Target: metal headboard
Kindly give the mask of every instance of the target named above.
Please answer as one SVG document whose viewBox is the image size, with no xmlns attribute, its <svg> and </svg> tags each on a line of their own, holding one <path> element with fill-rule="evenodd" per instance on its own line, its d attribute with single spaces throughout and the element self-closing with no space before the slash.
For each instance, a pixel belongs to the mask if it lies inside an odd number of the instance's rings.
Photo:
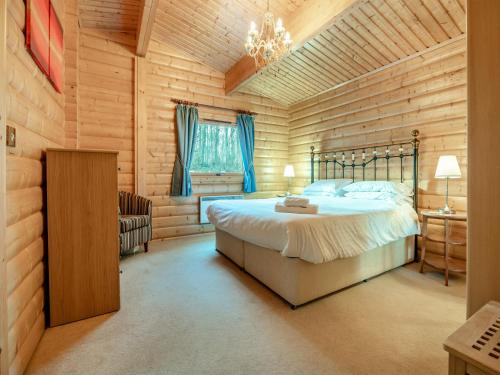
<svg viewBox="0 0 500 375">
<path fill-rule="evenodd" d="M 315 151 L 315 147 L 311 145 L 311 184 L 318 180 L 332 178 L 345 178 L 346 172 L 346 168 L 352 170 L 352 180 L 355 181 L 356 177 L 356 170 L 362 169 L 362 180 L 365 180 L 366 171 L 368 167 L 373 168 L 374 174 L 373 180 L 377 180 L 377 165 L 377 161 L 381 162 L 385 161 L 386 172 L 384 178 L 386 180 L 390 180 L 390 159 L 399 159 L 400 173 L 399 180 L 404 183 L 404 173 L 405 159 L 411 157 L 413 161 L 413 177 L 414 207 L 417 212 L 418 205 L 418 180 L 419 134 L 418 129 L 411 132 L 412 138 L 408 141 L 385 144 L 375 144 L 352 149 L 337 149 L 325 151 Z M 322 164 L 324 164 L 324 176 L 321 175 Z M 315 178 L 315 171 L 317 165 L 317 178 Z"/>
</svg>

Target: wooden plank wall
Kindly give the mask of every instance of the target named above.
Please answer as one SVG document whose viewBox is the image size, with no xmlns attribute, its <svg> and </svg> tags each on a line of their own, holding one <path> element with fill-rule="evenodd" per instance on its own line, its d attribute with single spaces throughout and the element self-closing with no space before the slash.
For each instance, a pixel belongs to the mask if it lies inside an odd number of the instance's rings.
<svg viewBox="0 0 500 375">
<path fill-rule="evenodd" d="M 7 81 L 6 72 L 7 60 L 6 56 L 7 52 L 7 0 L 0 0 L 0 94 L 0 127 L 0 349 L 0 374 L 7 374 L 9 365 L 8 360 L 8 333 L 7 310 L 7 266 L 5 242 L 6 226 L 6 123 L 6 103 Z"/>
<path fill-rule="evenodd" d="M 78 95 L 78 54 L 79 38 L 78 15 L 78 0 L 65 0 L 65 7 L 64 30 L 64 49 L 65 71 L 65 84 L 64 88 L 65 102 L 65 124 L 66 148 L 78 148 L 78 107 L 77 103 Z"/>
<path fill-rule="evenodd" d="M 23 0 L 9 0 L 8 5 L 7 28 L 7 78 L 8 84 L 7 107 L 7 123 L 17 129 L 17 147 L 7 149 L 7 209 L 6 222 L 7 285 L 8 349 L 9 375 L 22 374 L 44 331 L 44 265 L 42 261 L 44 254 L 44 239 L 43 194 L 44 176 L 43 172 L 44 150 L 48 147 L 60 147 L 65 145 L 64 114 L 64 100 L 63 95 L 58 94 L 38 68 L 26 49 L 23 31 L 25 20 L 25 6 Z M 53 1 L 62 20 L 64 23 L 63 1 Z"/>
<path fill-rule="evenodd" d="M 147 136 L 146 159 L 146 195 L 152 197 L 154 203 L 153 214 L 153 234 L 156 239 L 200 233 L 213 230 L 212 225 L 200 225 L 198 199 L 199 194 L 238 193 L 242 188 L 242 176 L 193 176 L 194 196 L 187 198 L 175 198 L 169 196 L 176 149 L 174 121 L 175 105 L 169 99 L 175 98 L 228 108 L 250 110 L 257 113 L 256 120 L 255 165 L 259 192 L 282 192 L 286 190 L 286 180 L 281 176 L 288 157 L 288 114 L 287 109 L 266 98 L 242 94 L 235 94 L 230 97 L 225 96 L 224 87 L 224 74 L 197 62 L 179 50 L 153 40 L 146 58 L 146 64 L 141 64 L 147 72 L 138 76 L 146 75 L 146 82 L 144 86 L 146 99 Z M 235 113 L 227 110 L 216 110 L 200 107 L 200 118 L 231 121 L 235 121 Z"/>
<path fill-rule="evenodd" d="M 135 34 L 100 30 L 80 29 L 78 59 L 78 144 L 80 148 L 111 150 L 119 150 L 119 190 L 134 191 L 134 68 Z"/>
<path fill-rule="evenodd" d="M 421 134 L 419 184 L 419 207 L 436 209 L 444 204 L 445 181 L 433 179 L 438 156 L 450 153 L 458 156 L 463 178 L 450 181 L 450 203 L 456 210 L 466 210 L 467 149 L 466 134 L 466 39 L 462 36 L 437 48 L 431 48 L 421 55 L 403 61 L 353 80 L 342 86 L 292 106 L 290 110 L 290 131 L 289 150 L 290 160 L 294 164 L 298 177 L 294 179 L 294 191 L 298 192 L 308 183 L 310 176 L 309 158 L 310 146 L 325 150 L 342 147 L 352 147 L 366 144 L 381 143 L 391 140 L 396 141 L 409 138 L 412 129 L 419 129 Z M 465 248 L 455 248 L 454 255 L 465 257 Z M 457 226 L 456 233 L 460 236 L 465 236 L 465 226 Z M 440 231 L 439 222 L 434 222 L 430 232 Z M 406 177 L 411 179 L 411 168 L 406 168 Z M 400 176 L 395 170 L 391 176 Z M 434 246 L 433 251 L 442 251 Z"/>
</svg>

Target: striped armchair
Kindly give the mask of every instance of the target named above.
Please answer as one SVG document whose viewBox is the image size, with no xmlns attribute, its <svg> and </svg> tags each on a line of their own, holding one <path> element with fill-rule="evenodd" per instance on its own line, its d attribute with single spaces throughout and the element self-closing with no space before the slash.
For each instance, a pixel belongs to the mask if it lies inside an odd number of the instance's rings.
<svg viewBox="0 0 500 375">
<path fill-rule="evenodd" d="M 145 253 L 148 251 L 148 243 L 152 238 L 152 201 L 135 194 L 121 191 L 119 194 L 119 208 L 120 214 L 119 218 L 120 230 L 120 255 L 125 255 L 131 253 L 134 248 L 139 245 L 144 244 Z"/>
</svg>

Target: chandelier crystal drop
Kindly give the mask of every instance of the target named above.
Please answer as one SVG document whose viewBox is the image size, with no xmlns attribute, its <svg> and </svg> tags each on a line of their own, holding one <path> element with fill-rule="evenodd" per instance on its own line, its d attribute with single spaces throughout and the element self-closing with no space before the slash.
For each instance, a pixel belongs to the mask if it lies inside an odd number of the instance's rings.
<svg viewBox="0 0 500 375">
<path fill-rule="evenodd" d="M 251 22 L 250 27 L 245 45 L 245 49 L 248 55 L 254 58 L 256 66 L 260 68 L 278 60 L 290 51 L 292 41 L 289 32 L 286 31 L 280 18 L 275 23 L 273 14 L 269 10 L 269 0 L 267 1 L 267 10 L 264 15 L 260 33 L 258 32 L 255 22 Z"/>
</svg>

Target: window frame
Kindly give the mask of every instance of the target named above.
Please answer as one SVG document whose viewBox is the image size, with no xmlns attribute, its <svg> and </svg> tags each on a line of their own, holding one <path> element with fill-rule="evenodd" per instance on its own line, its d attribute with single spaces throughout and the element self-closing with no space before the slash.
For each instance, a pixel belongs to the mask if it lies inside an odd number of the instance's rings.
<svg viewBox="0 0 500 375">
<path fill-rule="evenodd" d="M 241 172 L 212 172 L 194 171 L 190 170 L 189 172 L 191 176 L 204 177 L 202 176 L 211 177 L 237 176 L 244 176 L 244 171 L 243 160 L 242 159 L 241 168 Z M 237 124 L 232 122 L 216 120 L 204 119 L 198 120 L 199 126 L 209 125 L 216 126 L 221 126 L 232 127 L 237 128 Z"/>
</svg>

